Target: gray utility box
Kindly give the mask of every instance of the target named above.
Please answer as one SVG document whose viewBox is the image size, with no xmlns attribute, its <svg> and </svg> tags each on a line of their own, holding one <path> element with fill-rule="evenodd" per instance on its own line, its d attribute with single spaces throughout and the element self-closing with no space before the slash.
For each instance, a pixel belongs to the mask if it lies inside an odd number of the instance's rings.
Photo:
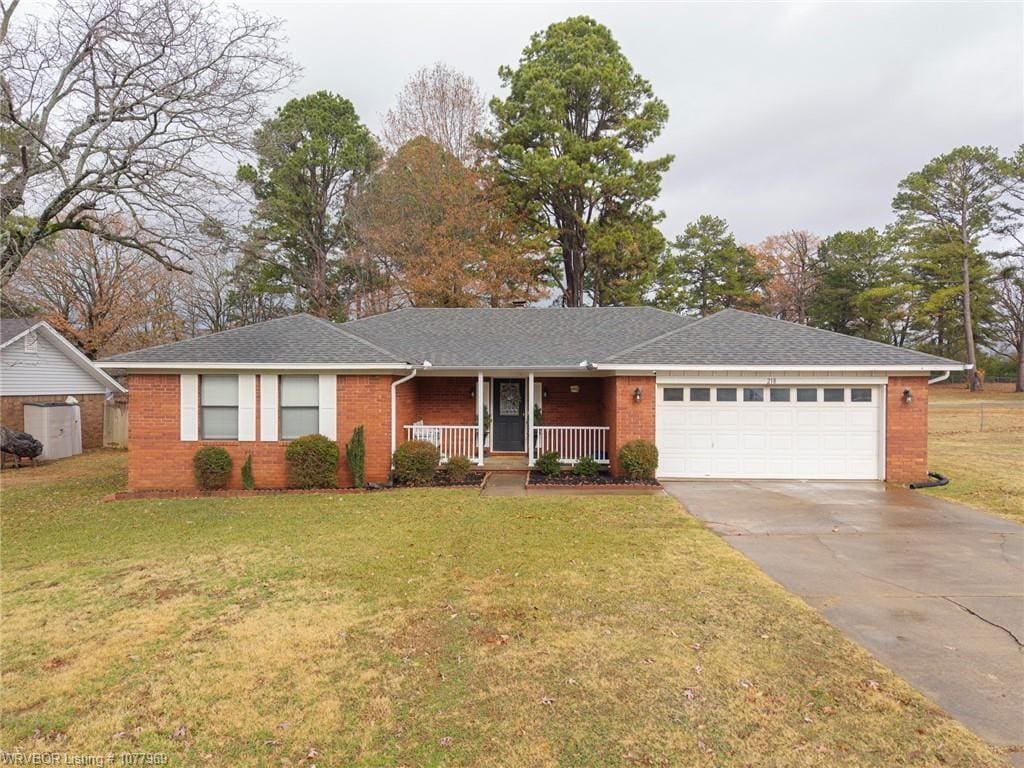
<svg viewBox="0 0 1024 768">
<path fill-rule="evenodd" d="M 24 405 L 24 418 L 25 430 L 43 444 L 43 451 L 39 459 L 44 460 L 51 460 L 69 457 L 82 453 L 81 413 L 79 405 L 60 403 L 33 403 Z"/>
</svg>

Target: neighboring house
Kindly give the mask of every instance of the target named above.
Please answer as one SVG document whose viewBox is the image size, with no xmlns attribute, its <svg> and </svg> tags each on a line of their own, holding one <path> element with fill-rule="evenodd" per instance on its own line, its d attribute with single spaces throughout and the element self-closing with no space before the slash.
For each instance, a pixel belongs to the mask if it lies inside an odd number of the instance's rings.
<svg viewBox="0 0 1024 768">
<path fill-rule="evenodd" d="M 125 393 L 126 389 L 93 364 L 85 355 L 47 323 L 36 318 L 0 319 L 0 423 L 18 431 L 24 431 L 24 407 L 25 403 L 62 402 L 70 395 L 80 402 L 82 429 L 82 446 L 86 448 L 103 447 L 104 405 L 108 396 Z"/>
<path fill-rule="evenodd" d="M 427 439 L 440 446 L 443 456 L 464 455 L 485 466 L 493 454 L 521 455 L 524 467 L 542 451 L 555 450 L 568 462 L 589 454 L 618 472 L 618 448 L 639 437 L 656 443 L 660 451 L 659 476 L 683 478 L 882 479 L 899 482 L 924 480 L 927 472 L 927 409 L 929 376 L 965 367 L 951 360 L 733 310 L 694 320 L 650 308 L 405 309 L 342 324 L 299 315 L 113 357 L 100 366 L 128 371 L 131 397 L 129 484 L 132 489 L 193 488 L 191 457 L 200 444 L 224 445 L 234 457 L 234 486 L 246 455 L 251 453 L 257 485 L 278 488 L 286 483 L 284 450 L 290 438 L 317 431 L 344 445 L 357 425 L 365 426 L 367 480 L 386 482 L 395 445 L 407 439 Z M 347 468 L 340 468 L 339 483 L 348 483 Z"/>
</svg>

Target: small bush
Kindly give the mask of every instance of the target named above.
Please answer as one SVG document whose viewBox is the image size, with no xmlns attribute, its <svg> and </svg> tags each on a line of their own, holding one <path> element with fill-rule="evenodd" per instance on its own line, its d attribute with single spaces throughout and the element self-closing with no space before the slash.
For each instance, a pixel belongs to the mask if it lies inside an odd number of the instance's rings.
<svg viewBox="0 0 1024 768">
<path fill-rule="evenodd" d="M 471 470 L 472 466 L 470 459 L 465 456 L 452 456 L 447 463 L 447 474 L 450 480 L 454 482 L 461 482 L 466 479 Z"/>
<path fill-rule="evenodd" d="M 619 453 L 619 460 L 623 473 L 632 480 L 654 478 L 658 463 L 658 451 L 655 445 L 645 440 L 638 439 L 629 442 L 622 446 Z"/>
<path fill-rule="evenodd" d="M 559 462 L 560 457 L 558 451 L 551 451 L 540 454 L 536 459 L 535 466 L 538 471 L 547 476 L 557 476 L 561 471 L 561 466 Z"/>
<path fill-rule="evenodd" d="M 286 449 L 285 456 L 288 467 L 288 476 L 289 488 L 326 488 L 335 487 L 337 483 L 337 473 L 340 452 L 337 443 L 320 434 L 311 434 L 292 440 Z"/>
<path fill-rule="evenodd" d="M 364 427 L 360 425 L 353 430 L 352 438 L 346 446 L 346 461 L 354 487 L 361 488 L 365 486 L 365 448 Z"/>
<path fill-rule="evenodd" d="M 440 453 L 437 447 L 427 441 L 418 440 L 405 442 L 398 446 L 393 457 L 395 478 L 400 482 L 416 485 L 432 482 L 440 461 Z"/>
<path fill-rule="evenodd" d="M 193 460 L 194 476 L 198 486 L 203 490 L 214 490 L 226 488 L 230 477 L 232 466 L 232 460 L 229 454 L 224 448 L 216 446 L 205 446 L 196 451 Z"/>
<path fill-rule="evenodd" d="M 600 471 L 600 466 L 594 458 L 586 456 L 579 459 L 573 467 L 572 471 L 574 475 L 581 477 L 592 478 L 597 476 Z"/>
<path fill-rule="evenodd" d="M 241 471 L 241 477 L 244 489 L 253 490 L 255 486 L 252 465 L 252 454 L 247 454 L 246 460 L 243 464 Z"/>
</svg>

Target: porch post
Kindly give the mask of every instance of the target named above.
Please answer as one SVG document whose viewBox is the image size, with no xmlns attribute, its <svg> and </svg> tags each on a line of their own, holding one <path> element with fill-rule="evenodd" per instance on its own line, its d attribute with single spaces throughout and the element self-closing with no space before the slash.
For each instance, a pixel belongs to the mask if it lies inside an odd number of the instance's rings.
<svg viewBox="0 0 1024 768">
<path fill-rule="evenodd" d="M 528 467 L 534 467 L 534 441 L 533 437 L 534 421 L 534 375 L 532 372 L 528 374 L 527 393 L 527 431 Z"/>
<path fill-rule="evenodd" d="M 478 372 L 476 396 L 477 404 L 477 423 L 478 431 L 477 440 L 478 466 L 483 466 L 484 462 L 484 393 L 483 376 L 482 372 Z"/>
</svg>

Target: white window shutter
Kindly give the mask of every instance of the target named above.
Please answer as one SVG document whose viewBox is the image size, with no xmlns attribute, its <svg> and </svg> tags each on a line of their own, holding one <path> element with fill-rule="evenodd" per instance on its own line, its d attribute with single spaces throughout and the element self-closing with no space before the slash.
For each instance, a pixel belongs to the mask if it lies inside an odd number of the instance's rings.
<svg viewBox="0 0 1024 768">
<path fill-rule="evenodd" d="M 337 420 L 336 416 L 337 406 L 337 375 L 319 375 L 319 433 L 333 440 L 337 440 Z"/>
<path fill-rule="evenodd" d="M 244 374 L 238 376 L 238 441 L 256 441 L 256 375 Z"/>
<path fill-rule="evenodd" d="M 278 376 L 263 374 L 260 378 L 260 440 L 266 442 L 273 442 L 278 440 L 279 433 L 278 422 Z"/>
<path fill-rule="evenodd" d="M 180 374 L 180 440 L 185 441 L 198 441 L 198 426 L 199 376 L 195 374 Z"/>
</svg>

